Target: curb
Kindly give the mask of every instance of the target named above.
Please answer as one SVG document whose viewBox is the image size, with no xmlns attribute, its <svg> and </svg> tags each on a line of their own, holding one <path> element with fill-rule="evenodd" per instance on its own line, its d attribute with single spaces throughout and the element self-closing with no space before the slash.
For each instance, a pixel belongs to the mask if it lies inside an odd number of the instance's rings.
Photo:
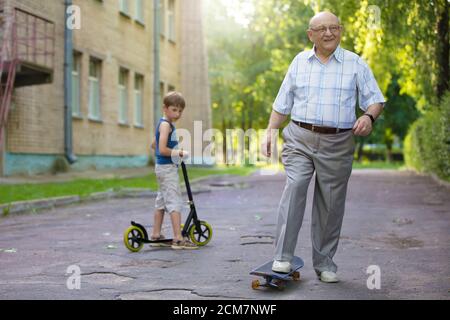
<svg viewBox="0 0 450 320">
<path fill-rule="evenodd" d="M 157 192 L 146 189 L 130 188 L 115 191 L 109 190 L 110 191 L 94 193 L 86 197 L 74 196 L 67 196 L 41 199 L 26 201 L 12 202 L 12 203 L 0 205 L 0 217 L 6 217 L 12 214 L 16 214 L 35 213 L 36 211 L 56 208 L 76 204 L 112 199 L 135 198 L 141 198 L 156 197 Z M 197 188 L 191 191 L 194 194 L 206 193 L 212 191 L 209 189 L 205 189 Z M 185 195 L 186 191 L 181 193 Z"/>
<path fill-rule="evenodd" d="M 0 213 L 4 216 L 30 211 L 34 211 L 62 206 L 67 205 L 78 202 L 81 200 L 79 196 L 66 196 L 62 197 L 50 198 L 44 199 L 40 199 L 28 201 L 22 201 L 10 203 L 8 204 L 0 205 Z"/>
<path fill-rule="evenodd" d="M 444 180 L 443 180 L 435 174 L 430 174 L 431 178 L 440 186 L 446 187 L 446 188 L 450 189 L 450 183 Z"/>
</svg>

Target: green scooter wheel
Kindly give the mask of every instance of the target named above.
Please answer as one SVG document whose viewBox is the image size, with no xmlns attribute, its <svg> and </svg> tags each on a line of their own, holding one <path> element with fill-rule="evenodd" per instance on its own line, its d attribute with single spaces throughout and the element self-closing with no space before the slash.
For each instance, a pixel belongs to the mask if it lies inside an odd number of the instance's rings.
<svg viewBox="0 0 450 320">
<path fill-rule="evenodd" d="M 124 233 L 124 243 L 127 249 L 128 249 L 133 252 L 137 252 L 141 250 L 144 244 L 143 241 L 145 237 L 143 232 L 142 229 L 136 226 L 130 226 Z"/>
<path fill-rule="evenodd" d="M 206 221 L 200 221 L 200 230 L 197 230 L 195 224 L 192 224 L 189 229 L 189 236 L 191 240 L 195 245 L 200 246 L 204 246 L 208 244 L 212 238 L 213 233 L 212 228 Z"/>
</svg>

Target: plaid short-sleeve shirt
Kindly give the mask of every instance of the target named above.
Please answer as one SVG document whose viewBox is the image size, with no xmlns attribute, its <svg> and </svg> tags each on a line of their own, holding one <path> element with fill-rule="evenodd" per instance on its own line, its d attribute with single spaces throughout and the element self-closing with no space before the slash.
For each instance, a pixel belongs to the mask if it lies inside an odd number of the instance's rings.
<svg viewBox="0 0 450 320">
<path fill-rule="evenodd" d="M 366 62 L 356 54 L 338 46 L 326 64 L 321 63 L 315 53 L 315 49 L 299 53 L 294 59 L 289 68 L 272 108 L 279 113 L 286 115 L 290 114 L 293 120 L 310 123 L 315 125 L 339 128 L 352 128 L 356 120 L 355 104 L 358 96 L 359 106 L 365 112 L 371 104 L 380 103 L 384 105 L 385 100 L 373 74 Z"/>
</svg>

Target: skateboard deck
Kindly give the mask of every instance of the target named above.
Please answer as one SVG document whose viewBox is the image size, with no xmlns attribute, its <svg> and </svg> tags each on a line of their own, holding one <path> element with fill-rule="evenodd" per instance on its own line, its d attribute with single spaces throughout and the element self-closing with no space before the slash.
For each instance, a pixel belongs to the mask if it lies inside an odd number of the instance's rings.
<svg viewBox="0 0 450 320">
<path fill-rule="evenodd" d="M 304 266 L 304 262 L 300 257 L 294 256 L 291 262 L 291 271 L 288 273 L 280 273 L 272 271 L 272 267 L 273 261 L 270 261 L 256 268 L 249 273 L 252 275 L 260 276 L 265 279 L 265 283 L 261 284 L 258 279 L 252 282 L 252 288 L 256 289 L 261 286 L 266 287 L 271 287 L 280 289 L 284 289 L 284 285 L 286 281 L 292 280 L 299 281 L 300 279 L 300 274 L 298 270 Z"/>
</svg>

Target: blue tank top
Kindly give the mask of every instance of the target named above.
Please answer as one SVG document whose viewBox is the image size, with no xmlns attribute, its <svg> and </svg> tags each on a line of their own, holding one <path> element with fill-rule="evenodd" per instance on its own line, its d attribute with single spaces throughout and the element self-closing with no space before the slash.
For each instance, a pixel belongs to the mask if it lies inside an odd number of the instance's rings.
<svg viewBox="0 0 450 320">
<path fill-rule="evenodd" d="M 176 129 L 174 125 L 165 119 L 161 118 L 156 128 L 155 137 L 156 135 L 156 163 L 160 165 L 169 164 L 173 164 L 173 162 L 170 156 L 164 156 L 160 154 L 159 148 L 159 144 L 160 134 L 159 129 L 162 122 L 167 122 L 171 126 L 171 130 L 172 130 L 169 136 L 167 143 L 167 148 L 174 149 L 178 144 L 178 140 L 176 134 Z"/>
</svg>

